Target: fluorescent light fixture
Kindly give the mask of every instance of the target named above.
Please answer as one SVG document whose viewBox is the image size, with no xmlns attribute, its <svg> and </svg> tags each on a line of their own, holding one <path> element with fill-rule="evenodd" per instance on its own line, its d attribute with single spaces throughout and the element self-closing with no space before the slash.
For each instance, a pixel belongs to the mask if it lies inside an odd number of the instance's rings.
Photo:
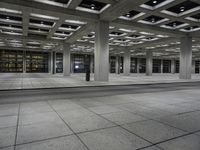
<svg viewBox="0 0 200 150">
<path fill-rule="evenodd" d="M 141 39 L 144 41 L 154 41 L 160 39 L 158 38 L 152 38 L 148 39 L 149 38 L 145 39 Z"/>
<path fill-rule="evenodd" d="M 192 32 L 200 30 L 200 27 L 196 28 L 190 30 L 180 29 L 180 31 L 187 32 Z"/>
<path fill-rule="evenodd" d="M 4 8 L 0 8 L 0 11 L 3 12 L 11 13 L 18 14 L 22 14 L 22 11 L 15 10 Z"/>
<path fill-rule="evenodd" d="M 63 40 L 67 39 L 67 37 L 60 37 L 54 36 L 50 38 L 53 38 L 51 39 Z"/>
<path fill-rule="evenodd" d="M 161 27 L 169 29 L 176 29 L 184 27 L 190 25 L 188 23 L 184 23 L 184 24 L 179 25 L 171 27 L 172 26 L 163 25 L 159 26 Z"/>
<path fill-rule="evenodd" d="M 33 13 L 30 13 L 30 16 L 35 17 L 47 19 L 58 20 L 59 20 L 59 17 L 56 17 L 45 15 Z"/>
<path fill-rule="evenodd" d="M 46 0 L 33 0 L 33 1 L 42 3 L 56 6 L 63 7 L 67 8 L 69 4 L 69 2 L 72 2 L 70 1 L 69 0 L 68 4 L 64 4 L 52 1 Z"/>
<path fill-rule="evenodd" d="M 146 32 L 142 31 L 144 32 L 139 32 L 140 34 L 147 35 L 155 35 L 155 34 L 150 32 Z"/>
<path fill-rule="evenodd" d="M 160 38 L 166 38 L 170 36 L 167 35 L 155 35 Z"/>
<path fill-rule="evenodd" d="M 123 28 L 120 28 L 119 30 L 124 32 L 128 32 L 131 33 L 136 32 L 136 30 L 132 30 Z"/>
<path fill-rule="evenodd" d="M 140 23 L 153 25 L 160 24 L 160 23 L 170 20 L 167 18 L 163 18 L 165 19 L 161 19 L 160 21 L 155 22 L 151 22 L 143 20 L 139 20 L 138 22 Z"/>
<path fill-rule="evenodd" d="M 86 22 L 85 22 L 77 20 L 65 20 L 66 23 L 78 24 L 83 25 L 88 23 Z"/>
</svg>

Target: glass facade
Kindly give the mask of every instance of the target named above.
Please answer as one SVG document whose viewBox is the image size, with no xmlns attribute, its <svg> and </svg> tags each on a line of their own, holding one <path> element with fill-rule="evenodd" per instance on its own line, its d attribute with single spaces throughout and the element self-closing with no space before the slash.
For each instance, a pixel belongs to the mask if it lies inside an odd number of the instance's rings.
<svg viewBox="0 0 200 150">
<path fill-rule="evenodd" d="M 37 73 L 35 72 L 42 73 L 48 73 L 48 65 L 49 53 L 45 52 L 39 52 L 27 51 L 26 54 L 26 72 L 33 72 Z"/>
<path fill-rule="evenodd" d="M 163 73 L 171 73 L 171 60 L 163 60 Z"/>
<path fill-rule="evenodd" d="M 74 73 L 84 73 L 85 71 L 85 55 L 78 54 L 74 54 L 74 63 L 73 70 L 74 68 Z"/>
<path fill-rule="evenodd" d="M 137 73 L 137 58 L 131 58 L 130 71 L 130 73 Z"/>
<path fill-rule="evenodd" d="M 23 51 L 6 50 L 1 50 L 0 53 L 0 72 L 23 72 Z"/>
<path fill-rule="evenodd" d="M 116 57 L 114 56 L 110 56 L 110 61 L 109 59 L 110 63 L 110 73 L 115 73 L 115 69 L 116 61 Z"/>
<path fill-rule="evenodd" d="M 179 70 L 180 64 L 179 60 L 176 60 L 175 67 L 175 73 L 179 73 Z"/>
<path fill-rule="evenodd" d="M 199 61 L 195 61 L 195 73 L 200 73 L 200 61 L 198 60 Z"/>
<path fill-rule="evenodd" d="M 146 59 L 145 58 L 141 58 L 140 60 L 139 58 L 140 63 L 139 68 L 139 73 L 145 73 L 146 71 Z"/>
<path fill-rule="evenodd" d="M 56 60 L 55 64 L 56 62 L 56 68 L 55 66 L 56 70 L 56 73 L 63 73 L 63 54 L 61 53 L 56 53 Z"/>
<path fill-rule="evenodd" d="M 153 59 L 153 71 L 152 69 L 153 73 L 161 73 L 161 60 L 159 59 Z"/>
</svg>

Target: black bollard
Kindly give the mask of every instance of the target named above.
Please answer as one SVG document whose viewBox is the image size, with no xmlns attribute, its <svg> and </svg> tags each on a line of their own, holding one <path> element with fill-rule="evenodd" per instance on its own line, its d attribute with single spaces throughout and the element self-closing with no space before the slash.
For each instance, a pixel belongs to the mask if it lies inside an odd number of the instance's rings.
<svg viewBox="0 0 200 150">
<path fill-rule="evenodd" d="M 88 68 L 86 71 L 86 81 L 90 81 L 90 70 Z"/>
</svg>

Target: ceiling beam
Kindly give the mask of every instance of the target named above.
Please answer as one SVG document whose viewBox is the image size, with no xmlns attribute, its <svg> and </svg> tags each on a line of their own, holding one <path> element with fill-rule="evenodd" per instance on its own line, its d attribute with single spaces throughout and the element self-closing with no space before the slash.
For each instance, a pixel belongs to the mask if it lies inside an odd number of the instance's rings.
<svg viewBox="0 0 200 150">
<path fill-rule="evenodd" d="M 68 7 L 70 9 L 74 9 L 80 4 L 82 0 L 71 0 L 71 1 Z"/>
<path fill-rule="evenodd" d="M 121 0 L 116 3 L 112 5 L 108 8 L 102 13 L 100 15 L 100 20 L 111 21 L 112 21 L 118 18 L 118 17 L 123 15 L 134 9 L 135 7 L 144 3 L 148 1 L 149 0 Z"/>
<path fill-rule="evenodd" d="M 1 7 L 5 8 L 18 10 L 23 11 L 24 9 L 28 9 L 31 10 L 32 13 L 37 13 L 44 15 L 48 15 L 58 17 L 65 17 L 69 19 L 84 21 L 98 20 L 99 19 L 99 15 L 86 12 L 70 9 L 60 7 L 46 4 L 37 2 L 30 0 L 14 0 L 16 1 L 10 0 L 1 0 L 0 5 Z"/>
<path fill-rule="evenodd" d="M 54 39 L 46 39 L 42 37 L 38 36 L 25 36 L 11 35 L 0 33 L 0 38 L 12 39 L 21 40 L 27 40 L 25 41 L 31 40 L 41 42 L 41 41 L 46 42 L 59 43 L 63 43 L 63 41 Z"/>
<path fill-rule="evenodd" d="M 117 26 L 118 25 L 122 27 L 132 29 L 144 31 L 149 32 L 153 32 L 157 34 L 166 34 L 170 36 L 177 37 L 185 36 L 187 34 L 179 31 L 176 31 L 168 29 L 162 28 L 152 25 L 143 24 L 135 22 L 132 22 L 120 19 L 116 19 L 115 21 L 111 22 L 111 25 Z"/>
</svg>

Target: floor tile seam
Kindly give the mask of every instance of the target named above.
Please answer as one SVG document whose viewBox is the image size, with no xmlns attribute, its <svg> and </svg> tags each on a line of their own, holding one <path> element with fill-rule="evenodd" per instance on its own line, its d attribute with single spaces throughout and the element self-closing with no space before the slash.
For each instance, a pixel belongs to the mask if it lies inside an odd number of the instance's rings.
<svg viewBox="0 0 200 150">
<path fill-rule="evenodd" d="M 89 148 L 83 141 L 73 130 L 65 121 L 64 119 L 63 121 L 63 119 L 57 111 L 53 108 L 51 104 L 47 101 L 47 103 L 53 110 L 63 122 L 72 132 L 78 139 L 86 148 L 87 150 L 91 150 Z"/>
<path fill-rule="evenodd" d="M 178 130 L 180 130 L 187 133 L 199 132 L 200 130 L 192 131 L 193 132 L 186 130 L 182 129 L 174 126 L 166 122 L 164 122 L 154 119 L 150 119 L 152 120 L 160 123 L 165 125 L 169 126 Z"/>
<path fill-rule="evenodd" d="M 181 113 L 177 113 L 175 116 L 179 115 L 190 114 L 188 113 L 200 112 L 200 109 L 194 109 L 196 110 L 185 112 Z"/>
<path fill-rule="evenodd" d="M 0 115 L 0 119 L 4 117 L 15 117 L 13 116 L 17 117 L 19 115 L 17 114 L 13 115 Z"/>
<path fill-rule="evenodd" d="M 3 149 L 11 147 L 14 147 L 14 145 L 7 145 L 9 146 L 4 146 L 0 147 L 0 150 Z"/>
<path fill-rule="evenodd" d="M 127 131 L 128 133 L 130 133 L 134 135 L 137 137 L 153 145 L 154 144 L 146 139 L 134 133 L 130 132 L 129 130 L 126 129 L 127 129 L 121 126 L 121 125 L 116 124 L 115 122 L 108 120 L 108 119 L 100 115 L 100 114 L 94 113 L 100 117 L 114 124 L 117 126 Z M 88 109 L 89 111 L 92 111 Z M 87 109 L 87 108 L 86 108 Z"/>
<path fill-rule="evenodd" d="M 43 113 L 54 112 L 53 110 L 50 111 L 37 112 L 34 114 L 39 114 Z M 20 112 L 20 116 L 25 115 L 31 115 L 33 113 L 28 113 Z"/>
<path fill-rule="evenodd" d="M 71 133 L 73 134 L 67 134 L 65 135 L 52 137 L 39 140 L 35 140 L 27 142 L 21 143 L 17 143 L 13 146 L 27 145 L 26 144 L 36 143 L 45 141 L 52 140 L 64 137 L 72 136 L 75 134 Z"/>
<path fill-rule="evenodd" d="M 18 111 L 17 123 L 15 137 L 14 146 L 14 150 L 16 150 L 17 137 L 18 135 L 19 121 L 20 109 L 21 105 L 20 107 L 21 104 L 19 102 Z"/>
<path fill-rule="evenodd" d="M 62 124 L 60 123 L 55 122 L 57 123 L 53 122 L 55 121 L 50 121 L 48 120 L 46 121 L 41 121 L 33 123 L 21 124 L 19 122 L 19 127 L 24 127 L 37 124 L 45 124 L 49 123 L 59 125 L 57 124 Z M 60 119 L 59 117 L 58 119 Z M 60 121 L 62 121 L 61 119 Z"/>
<path fill-rule="evenodd" d="M 173 138 L 169 139 L 159 142 L 155 143 L 154 145 L 158 146 L 158 145 L 166 142 L 175 140 L 181 138 L 191 135 L 195 135 L 198 136 L 196 134 L 192 133 L 186 133 L 188 134 L 184 134 Z"/>
<path fill-rule="evenodd" d="M 143 149 L 154 147 L 154 146 L 160 150 L 165 150 L 157 145 L 149 145 L 151 146 L 147 146 L 142 148 L 135 149 L 138 150 L 145 150 Z"/>
<path fill-rule="evenodd" d="M 135 114 L 135 115 L 141 116 L 141 117 L 146 118 L 147 120 L 151 120 L 152 118 L 142 115 L 141 113 L 133 112 L 129 110 L 126 110 L 127 109 L 119 108 L 120 109 L 125 111 L 127 111 L 133 114 Z M 167 115 L 165 116 L 166 117 L 166 116 L 171 116 L 171 115 Z M 164 116 L 163 117 L 164 117 Z"/>
</svg>

